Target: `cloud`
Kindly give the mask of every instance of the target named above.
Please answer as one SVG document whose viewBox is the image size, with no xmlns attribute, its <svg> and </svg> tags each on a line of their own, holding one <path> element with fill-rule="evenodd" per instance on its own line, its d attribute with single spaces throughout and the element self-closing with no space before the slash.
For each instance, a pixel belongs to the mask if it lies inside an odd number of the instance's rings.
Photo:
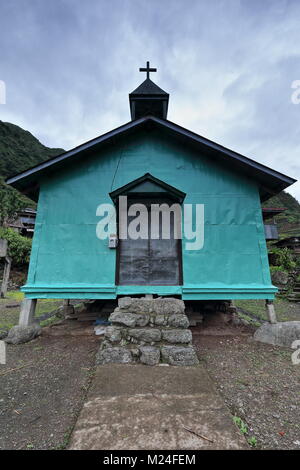
<svg viewBox="0 0 300 470">
<path fill-rule="evenodd" d="M 300 33 L 298 23 L 300 4 L 295 1 L 240 1 L 232 0 L 198 1 L 172 0 L 91 0 L 84 2 L 77 0 L 55 0 L 48 2 L 37 0 L 11 0 L 0 4 L 1 79 L 6 83 L 6 105 L 0 105 L 0 119 L 15 123 L 30 131 L 46 145 L 68 149 L 120 125 L 129 120 L 128 94 L 144 79 L 137 69 L 148 60 L 159 70 L 153 79 L 170 94 L 169 119 L 192 130 L 291 176 L 299 179 L 299 125 L 300 106 L 291 103 L 292 81 L 300 79 L 298 48 Z M 300 184 L 296 183 L 288 190 L 300 200 Z"/>
</svg>

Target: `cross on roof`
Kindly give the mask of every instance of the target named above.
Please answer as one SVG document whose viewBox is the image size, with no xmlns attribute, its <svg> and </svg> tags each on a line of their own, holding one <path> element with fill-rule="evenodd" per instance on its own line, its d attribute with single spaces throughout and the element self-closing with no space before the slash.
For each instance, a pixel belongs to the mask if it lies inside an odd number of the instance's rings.
<svg viewBox="0 0 300 470">
<path fill-rule="evenodd" d="M 146 72 L 147 74 L 147 79 L 149 79 L 150 73 L 151 72 L 155 72 L 158 70 L 155 68 L 150 68 L 150 64 L 148 60 L 147 63 L 146 68 L 139 68 L 139 71 L 142 72 Z"/>
</svg>

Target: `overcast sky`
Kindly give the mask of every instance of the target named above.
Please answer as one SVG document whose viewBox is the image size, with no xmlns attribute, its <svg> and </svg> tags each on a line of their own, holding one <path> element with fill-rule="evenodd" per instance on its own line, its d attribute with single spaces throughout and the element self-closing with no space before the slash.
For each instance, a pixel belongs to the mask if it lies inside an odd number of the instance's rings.
<svg viewBox="0 0 300 470">
<path fill-rule="evenodd" d="M 300 104 L 292 104 L 292 83 L 300 78 L 300 0 L 270 0 L 22 0 L 0 0 L 0 79 L 6 83 L 6 104 L 0 104 L 0 120 L 14 123 L 30 131 L 45 145 L 69 149 L 129 121 L 128 94 L 140 84 L 145 76 L 137 71 L 147 60 L 159 70 L 151 78 L 162 88 L 171 94 L 168 119 L 290 176 L 300 179 Z M 296 183 L 288 190 L 300 200 L 300 183 Z"/>
</svg>

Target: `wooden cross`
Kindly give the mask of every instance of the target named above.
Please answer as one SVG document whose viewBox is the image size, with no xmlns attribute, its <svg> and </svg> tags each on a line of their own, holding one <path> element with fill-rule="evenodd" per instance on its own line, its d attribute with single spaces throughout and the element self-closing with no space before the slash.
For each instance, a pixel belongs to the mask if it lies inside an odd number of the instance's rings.
<svg viewBox="0 0 300 470">
<path fill-rule="evenodd" d="M 149 79 L 150 73 L 151 72 L 155 72 L 158 70 L 155 68 L 150 68 L 150 64 L 148 60 L 147 63 L 146 68 L 139 68 L 139 71 L 142 72 L 146 72 L 147 74 L 147 79 Z"/>
</svg>

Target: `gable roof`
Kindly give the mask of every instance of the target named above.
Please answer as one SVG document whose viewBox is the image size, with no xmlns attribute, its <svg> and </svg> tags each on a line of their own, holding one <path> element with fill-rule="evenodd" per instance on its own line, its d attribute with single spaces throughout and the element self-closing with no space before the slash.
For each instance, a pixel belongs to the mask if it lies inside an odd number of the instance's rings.
<svg viewBox="0 0 300 470">
<path fill-rule="evenodd" d="M 220 145 L 180 126 L 170 121 L 151 116 L 146 116 L 125 124 L 119 127 L 66 152 L 50 159 L 11 177 L 6 180 L 6 183 L 25 193 L 36 201 L 38 197 L 38 182 L 41 177 L 49 171 L 58 169 L 61 165 L 73 160 L 82 152 L 87 152 L 95 150 L 104 145 L 113 141 L 118 137 L 126 135 L 139 129 L 146 128 L 150 126 L 162 129 L 172 136 L 180 139 L 186 144 L 192 145 L 197 149 L 204 153 L 228 164 L 234 169 L 241 171 L 258 182 L 262 201 L 266 200 L 296 182 L 296 180 L 272 169 L 234 151 Z"/>
<path fill-rule="evenodd" d="M 147 173 L 142 176 L 119 188 L 118 188 L 110 193 L 109 194 L 112 200 L 115 202 L 120 195 L 137 196 L 142 194 L 151 196 L 156 195 L 165 196 L 167 195 L 173 199 L 181 203 L 184 199 L 186 195 L 185 193 L 159 179 L 155 177 L 149 173 Z"/>
</svg>

